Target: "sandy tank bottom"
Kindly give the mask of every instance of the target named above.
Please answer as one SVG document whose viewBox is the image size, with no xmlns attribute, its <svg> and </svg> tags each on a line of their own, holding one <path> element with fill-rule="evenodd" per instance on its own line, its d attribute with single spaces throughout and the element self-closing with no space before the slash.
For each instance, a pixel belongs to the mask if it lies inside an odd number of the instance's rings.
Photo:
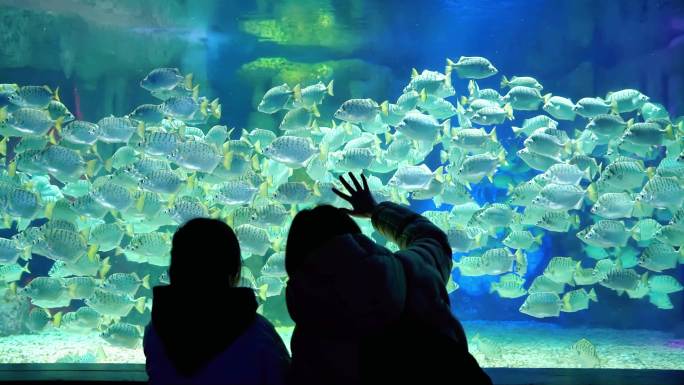
<svg viewBox="0 0 684 385">
<path fill-rule="evenodd" d="M 583 337 L 595 344 L 602 368 L 661 369 L 684 369 L 684 339 L 675 339 L 671 333 L 648 330 L 617 330 L 606 328 L 564 328 L 539 322 L 500 322 L 475 321 L 463 323 L 470 339 L 471 350 L 483 367 L 558 368 L 574 368 L 580 366 L 573 357 L 572 344 Z M 142 349 L 131 349 L 113 346 L 100 339 L 96 333 L 80 335 L 62 333 L 52 330 L 40 334 L 0 337 L 0 363 L 51 363 L 66 355 L 83 357 L 97 355 L 99 363 L 144 363 L 145 358 Z M 495 344 L 500 352 L 493 356 L 484 356 L 479 348 L 480 343 L 471 341 L 477 333 L 485 348 L 491 351 L 487 344 Z M 277 328 L 288 347 L 292 332 L 291 328 Z M 99 346 L 104 353 L 97 354 Z"/>
</svg>

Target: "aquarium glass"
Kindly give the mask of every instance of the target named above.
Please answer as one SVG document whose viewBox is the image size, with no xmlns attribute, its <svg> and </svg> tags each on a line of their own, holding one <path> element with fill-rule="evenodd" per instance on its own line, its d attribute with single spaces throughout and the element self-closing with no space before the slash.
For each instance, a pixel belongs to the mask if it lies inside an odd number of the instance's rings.
<svg viewBox="0 0 684 385">
<path fill-rule="evenodd" d="M 4 0 L 0 10 L 0 363 L 143 363 L 142 330 L 150 320 L 152 286 L 168 284 L 169 243 L 177 226 L 194 217 L 216 217 L 233 226 L 239 239 L 244 263 L 241 285 L 253 288 L 259 299 L 259 312 L 272 321 L 288 344 L 293 326 L 285 305 L 286 274 L 282 260 L 288 226 L 297 210 L 323 203 L 345 206 L 330 190 L 345 171 L 366 173 L 375 198 L 408 205 L 447 232 L 455 264 L 447 287 L 454 315 L 463 323 L 472 353 L 484 367 L 619 368 L 684 369 L 684 318 L 682 296 L 684 249 L 684 7 L 681 1 L 653 0 L 479 0 L 404 1 L 270 0 L 238 1 Z M 358 220 L 365 234 L 394 251 L 398 247 L 374 232 L 368 220 Z M 212 270 L 203 251 L 198 245 L 196 263 Z M 201 315 L 209 310 L 189 304 L 183 310 Z"/>
</svg>

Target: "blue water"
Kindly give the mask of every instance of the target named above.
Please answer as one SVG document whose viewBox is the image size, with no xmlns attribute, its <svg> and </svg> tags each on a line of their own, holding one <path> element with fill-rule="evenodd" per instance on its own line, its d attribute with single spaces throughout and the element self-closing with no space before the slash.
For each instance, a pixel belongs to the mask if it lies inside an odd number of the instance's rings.
<svg viewBox="0 0 684 385">
<path fill-rule="evenodd" d="M 264 123 L 252 114 L 263 92 L 272 85 L 269 79 L 252 80 L 241 75 L 242 67 L 261 58 L 281 57 L 296 63 L 316 63 L 354 59 L 359 68 L 335 77 L 336 96 L 327 98 L 320 112 L 329 117 L 342 102 L 353 97 L 369 97 L 379 101 L 396 99 L 409 79 L 411 68 L 443 71 L 446 57 L 482 56 L 491 60 L 500 71 L 498 75 L 480 83 L 496 89 L 501 75 L 532 75 L 544 85 L 544 91 L 575 99 L 635 87 L 666 106 L 672 117 L 684 114 L 684 2 L 660 0 L 580 0 L 510 0 L 397 2 L 393 1 L 272 1 L 246 2 L 208 0 L 196 5 L 173 2 L 166 12 L 167 1 L 158 0 L 138 9 L 121 6 L 117 13 L 134 16 L 106 20 L 97 6 L 63 7 L 56 2 L 0 7 L 0 17 L 21 8 L 30 17 L 50 16 L 77 22 L 61 23 L 58 30 L 41 31 L 36 24 L 17 33 L 29 36 L 23 48 L 40 52 L 28 58 L 0 49 L 0 83 L 59 85 L 62 100 L 71 111 L 79 110 L 85 120 L 95 121 L 109 114 L 120 116 L 149 101 L 149 96 L 137 83 L 153 67 L 180 67 L 184 73 L 194 72 L 196 82 L 202 85 L 202 93 L 222 100 L 223 114 L 220 123 L 240 129 Z M 674 310 L 658 310 L 645 300 L 630 300 L 596 284 L 600 302 L 583 311 L 541 321 L 564 326 L 598 326 L 618 329 L 642 328 L 684 331 L 682 293 L 672 295 Z M 517 310 L 525 298 L 503 299 L 489 293 L 489 283 L 497 277 L 461 277 L 456 269 L 454 276 L 461 288 L 451 295 L 455 315 L 467 320 L 530 320 Z M 245 31 L 244 22 L 291 17 L 292 22 L 310 22 L 314 14 L 333 16 L 338 35 L 324 44 L 287 44 L 258 37 Z M 580 256 L 581 246 L 574 234 L 547 233 L 539 250 L 527 253 L 529 262 L 528 283 L 543 271 L 550 256 Z M 507 192 L 485 181 L 473 188 L 472 195 L 479 204 L 504 200 Z M 521 147 L 521 139 L 513 136 L 508 122 L 496 127 L 499 141 L 508 149 Z M 286 321 L 282 298 L 266 308 L 275 319 Z M 414 201 L 411 206 L 418 211 L 435 209 L 432 201 Z M 467 81 L 454 81 L 458 98 L 467 93 Z M 439 147 L 425 160 L 432 170 L 437 167 Z M 35 275 L 46 275 L 49 264 L 30 266 Z M 539 113 L 516 111 L 516 123 Z M 537 172 L 509 175 L 517 180 L 527 180 Z M 681 266 L 674 274 L 681 282 L 684 278 Z M 67 66 L 69 56 L 79 63 Z M 562 123 L 562 128 L 573 130 L 572 124 Z"/>
</svg>

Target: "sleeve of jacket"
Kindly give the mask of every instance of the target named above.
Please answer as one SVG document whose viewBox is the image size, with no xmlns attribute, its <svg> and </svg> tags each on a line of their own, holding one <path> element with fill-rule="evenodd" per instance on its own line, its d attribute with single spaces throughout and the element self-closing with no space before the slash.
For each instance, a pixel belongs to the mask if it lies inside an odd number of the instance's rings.
<svg viewBox="0 0 684 385">
<path fill-rule="evenodd" d="M 404 253 L 409 253 L 422 263 L 437 270 L 445 285 L 448 280 L 452 266 L 451 248 L 448 242 L 447 235 L 429 220 L 405 207 L 391 202 L 383 202 L 378 205 L 372 215 L 372 221 L 374 228 L 384 236 L 398 245 Z"/>
</svg>

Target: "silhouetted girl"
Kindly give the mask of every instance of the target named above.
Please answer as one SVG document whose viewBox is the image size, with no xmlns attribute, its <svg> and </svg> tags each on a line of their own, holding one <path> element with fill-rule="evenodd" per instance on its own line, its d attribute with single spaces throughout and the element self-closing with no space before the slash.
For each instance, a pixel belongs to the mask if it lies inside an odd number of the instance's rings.
<svg viewBox="0 0 684 385">
<path fill-rule="evenodd" d="M 144 339 L 144 351 L 147 359 L 146 368 L 151 384 L 282 384 L 289 362 L 289 355 L 282 341 L 271 324 L 264 318 L 256 313 L 257 303 L 252 289 L 235 287 L 240 278 L 241 264 L 240 249 L 237 238 L 231 228 L 223 222 L 210 219 L 193 219 L 178 229 L 173 238 L 169 271 L 170 285 L 155 287 L 151 322 L 146 329 Z"/>
<path fill-rule="evenodd" d="M 296 324 L 291 343 L 293 353 L 290 384 L 464 384 L 475 385 L 492 383 L 468 351 L 466 338 L 461 325 L 451 313 L 449 299 L 445 287 L 452 268 L 451 250 L 445 233 L 425 218 L 402 206 L 390 202 L 376 203 L 368 188 L 366 178 L 362 176 L 363 187 L 350 172 L 354 187 L 340 177 L 349 195 L 333 189 L 342 198 L 351 203 L 353 210 L 340 209 L 330 206 L 321 206 L 298 213 L 293 220 L 287 241 L 285 263 L 289 278 L 286 297 L 289 312 Z M 394 253 L 365 236 L 350 215 L 371 219 L 374 229 L 396 244 L 402 249 Z"/>
</svg>

